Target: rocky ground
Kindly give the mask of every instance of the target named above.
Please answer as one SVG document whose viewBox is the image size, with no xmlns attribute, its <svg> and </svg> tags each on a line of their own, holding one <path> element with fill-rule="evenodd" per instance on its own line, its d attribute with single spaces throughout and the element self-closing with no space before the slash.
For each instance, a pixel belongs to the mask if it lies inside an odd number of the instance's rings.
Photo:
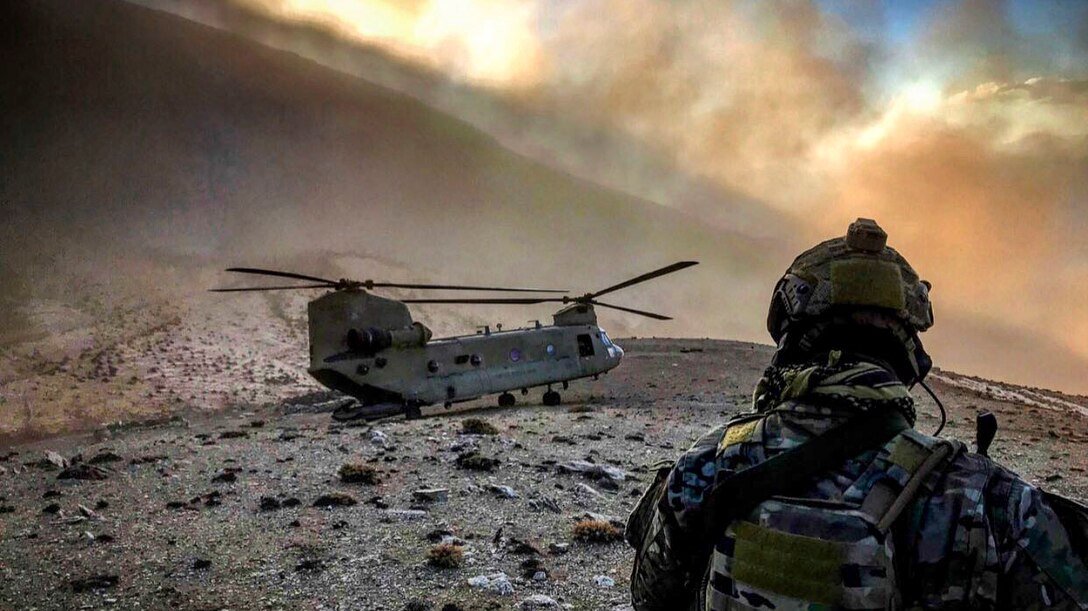
<svg viewBox="0 0 1088 611">
<path fill-rule="evenodd" d="M 612 529 L 630 511 L 648 480 L 643 465 L 675 456 L 706 428 L 748 407 L 749 392 L 770 355 L 770 347 L 725 340 L 619 340 L 627 352 L 623 365 L 599 381 L 574 383 L 559 407 L 542 407 L 535 391 L 513 408 L 499 410 L 481 402 L 451 414 L 431 407 L 423 419 L 344 427 L 326 415 L 330 396 L 318 393 L 257 408 L 235 407 L 216 414 L 200 411 L 150 426 L 133 426 L 12 446 L 0 453 L 0 608 L 15 609 L 128 608 L 237 609 L 486 609 L 535 608 L 612 609 L 626 606 L 631 554 Z M 991 453 L 1034 482 L 1083 500 L 1088 497 L 1087 398 L 1009 386 L 941 371 L 934 374 L 932 384 L 950 412 L 945 436 L 972 441 L 974 414 L 981 408 L 996 413 L 1002 426 Z M 919 429 L 931 432 L 938 420 L 935 404 L 918 391 Z"/>
</svg>

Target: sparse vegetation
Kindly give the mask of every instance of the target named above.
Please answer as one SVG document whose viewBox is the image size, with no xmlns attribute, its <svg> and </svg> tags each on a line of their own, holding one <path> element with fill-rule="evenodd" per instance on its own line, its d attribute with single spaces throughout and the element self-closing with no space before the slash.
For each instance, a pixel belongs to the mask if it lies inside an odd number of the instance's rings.
<svg viewBox="0 0 1088 611">
<path fill-rule="evenodd" d="M 462 546 L 451 543 L 442 543 L 432 547 L 427 554 L 428 563 L 433 566 L 439 568 L 457 568 L 462 565 L 464 556 Z"/>
<path fill-rule="evenodd" d="M 491 471 L 501 462 L 497 459 L 483 456 L 475 451 L 472 451 L 461 454 L 456 460 L 457 466 L 463 469 L 483 471 Z"/>
<path fill-rule="evenodd" d="M 472 435 L 497 435 L 499 432 L 497 428 L 486 420 L 479 418 L 469 418 L 462 421 L 462 433 Z"/>
<path fill-rule="evenodd" d="M 330 493 L 319 496 L 314 502 L 312 506 L 324 508 L 352 506 L 357 504 L 357 500 L 353 497 L 349 495 L 341 493 Z"/>
<path fill-rule="evenodd" d="M 377 469 L 369 465 L 357 463 L 345 463 L 340 468 L 338 472 L 340 480 L 344 483 L 355 484 L 376 485 L 381 483 L 381 476 Z"/>
<path fill-rule="evenodd" d="M 607 543 L 622 540 L 623 534 L 621 530 L 605 520 L 585 520 L 577 522 L 573 528 L 573 535 L 576 540 L 589 543 Z"/>
<path fill-rule="evenodd" d="M 569 407 L 567 411 L 572 414 L 592 412 L 596 410 L 593 406 L 586 404 L 577 404 Z"/>
</svg>

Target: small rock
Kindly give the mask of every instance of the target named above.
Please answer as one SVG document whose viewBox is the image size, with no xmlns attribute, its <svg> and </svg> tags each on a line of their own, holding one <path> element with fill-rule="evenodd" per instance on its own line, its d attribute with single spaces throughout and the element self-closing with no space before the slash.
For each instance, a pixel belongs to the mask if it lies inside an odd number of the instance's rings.
<svg viewBox="0 0 1088 611">
<path fill-rule="evenodd" d="M 468 584 L 472 587 L 480 589 L 484 589 L 505 596 L 514 594 L 514 588 L 505 573 L 500 573 L 489 575 L 481 575 L 468 579 Z"/>
<path fill-rule="evenodd" d="M 561 555 L 566 554 L 569 550 L 569 543 L 553 543 L 549 545 L 548 552 L 552 555 Z"/>
<path fill-rule="evenodd" d="M 61 511 L 61 506 L 56 503 L 52 503 L 42 508 L 42 513 L 47 514 L 57 514 Z"/>
<path fill-rule="evenodd" d="M 301 505 L 301 501 L 297 498 L 293 497 L 288 498 L 283 500 L 281 504 L 283 508 L 289 508 L 296 507 Z"/>
<path fill-rule="evenodd" d="M 489 486 L 489 490 L 500 497 L 510 499 L 518 498 L 518 494 L 512 487 L 505 485 L 497 485 L 493 484 Z"/>
<path fill-rule="evenodd" d="M 75 592 L 80 593 L 95 590 L 111 588 L 117 585 L 119 581 L 119 576 L 115 574 L 96 574 L 83 578 L 73 579 L 70 583 Z"/>
<path fill-rule="evenodd" d="M 231 430 L 222 432 L 219 436 L 220 439 L 225 439 L 248 438 L 250 433 L 240 430 Z"/>
<path fill-rule="evenodd" d="M 518 606 L 519 609 L 528 610 L 558 608 L 560 603 L 545 594 L 535 594 L 524 599 Z"/>
<path fill-rule="evenodd" d="M 533 499 L 529 501 L 529 508 L 535 511 L 542 511 L 546 510 L 558 514 L 562 511 L 557 501 L 547 497 L 542 497 L 538 499 Z"/>
<path fill-rule="evenodd" d="M 529 554 L 527 555 L 543 556 L 542 552 L 538 547 L 527 541 L 522 540 L 512 536 L 507 542 L 506 547 L 510 553 L 520 555 Z"/>
<path fill-rule="evenodd" d="M 324 562 L 319 559 L 304 559 L 294 568 L 298 572 L 320 572 L 324 567 Z"/>
<path fill-rule="evenodd" d="M 84 505 L 80 504 L 79 503 L 78 508 L 79 512 L 85 517 L 91 519 L 98 519 L 101 517 L 97 513 Z"/>
<path fill-rule="evenodd" d="M 109 471 L 101 467 L 84 463 L 81 463 L 62 470 L 58 475 L 57 479 L 65 480 L 69 479 L 82 480 L 103 480 L 108 479 Z"/>
<path fill-rule="evenodd" d="M 274 497 L 268 496 L 261 496 L 259 504 L 259 511 L 272 511 L 280 509 L 282 507 L 282 503 Z"/>
<path fill-rule="evenodd" d="M 56 452 L 49 450 L 45 451 L 45 461 L 48 463 L 53 465 L 59 469 L 65 469 L 69 464 L 65 458 Z"/>
<path fill-rule="evenodd" d="M 393 518 L 405 520 L 411 520 L 424 518 L 428 515 L 426 511 L 414 509 L 386 509 L 384 513 L 389 518 Z"/>
<path fill-rule="evenodd" d="M 388 435 L 381 431 L 376 429 L 371 430 L 369 439 L 373 444 L 385 447 L 389 444 L 389 440 Z"/>
<path fill-rule="evenodd" d="M 601 588 L 611 588 L 615 586 L 615 582 L 613 578 L 603 575 L 598 575 L 593 578 L 595 585 Z"/>
<path fill-rule="evenodd" d="M 422 489 L 414 491 L 412 494 L 415 499 L 426 502 L 435 503 L 443 503 L 448 501 L 449 489 L 445 488 L 434 488 L 432 489 Z"/>
<path fill-rule="evenodd" d="M 102 451 L 97 454 L 87 461 L 90 464 L 104 464 L 122 461 L 124 459 L 115 453 L 108 451 Z"/>
<path fill-rule="evenodd" d="M 210 568 L 212 563 L 209 559 L 198 558 L 193 561 L 192 566 L 193 570 L 204 570 Z"/>
<path fill-rule="evenodd" d="M 483 471 L 491 471 L 501 463 L 498 459 L 483 456 L 475 451 L 469 451 L 458 456 L 455 462 L 457 466 L 463 469 Z"/>
<path fill-rule="evenodd" d="M 219 473 L 210 480 L 214 483 L 233 483 L 237 481 L 237 476 L 235 472 L 230 470 Z"/>
</svg>

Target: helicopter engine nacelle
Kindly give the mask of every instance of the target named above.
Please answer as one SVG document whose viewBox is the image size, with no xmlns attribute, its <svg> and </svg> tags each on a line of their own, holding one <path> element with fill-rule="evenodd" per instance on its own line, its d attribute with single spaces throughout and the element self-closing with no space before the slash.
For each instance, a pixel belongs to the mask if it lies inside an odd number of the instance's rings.
<svg viewBox="0 0 1088 611">
<path fill-rule="evenodd" d="M 326 358 L 356 348 L 348 345 L 358 339 L 360 347 L 367 346 L 394 345 L 395 340 L 389 330 L 409 330 L 413 328 L 413 322 L 406 305 L 401 302 L 376 296 L 361 290 L 342 290 L 328 293 L 310 302 L 308 306 L 309 330 L 311 349 L 311 362 L 319 362 Z M 357 330 L 360 337 L 349 339 L 349 330 Z M 369 333 L 375 329 L 379 333 Z"/>
<path fill-rule="evenodd" d="M 413 322 L 410 327 L 398 329 L 382 329 L 374 327 L 363 329 L 352 328 L 347 333 L 346 340 L 349 350 L 366 355 L 371 355 L 391 347 L 403 348 L 424 346 L 432 336 L 430 329 L 418 322 Z"/>
</svg>

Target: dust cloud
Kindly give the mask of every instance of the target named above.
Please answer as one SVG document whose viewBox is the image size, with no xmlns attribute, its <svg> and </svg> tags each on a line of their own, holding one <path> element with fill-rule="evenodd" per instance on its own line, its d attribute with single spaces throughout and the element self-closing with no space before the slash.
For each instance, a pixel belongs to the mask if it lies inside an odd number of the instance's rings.
<svg viewBox="0 0 1088 611">
<path fill-rule="evenodd" d="M 945 365 L 1029 383 L 1075 365 L 1088 366 L 1088 250 L 1082 237 L 1088 228 L 1084 197 L 1088 190 L 1088 80 L 1084 32 L 1088 7 L 1068 4 L 1026 19 L 1009 3 L 972 0 L 935 7 L 907 30 L 881 6 L 853 5 L 832 12 L 813 2 L 764 3 L 695 1 L 678 3 L 617 0 L 565 3 L 530 0 L 407 3 L 238 0 L 235 5 L 291 23 L 305 23 L 445 75 L 452 87 L 472 90 L 485 111 L 402 81 L 394 83 L 425 99 L 446 100 L 448 108 L 515 148 L 579 174 L 600 176 L 611 185 L 716 224 L 756 235 L 783 235 L 776 265 L 785 266 L 790 249 L 837 234 L 855 216 L 874 216 L 888 228 L 892 241 L 935 285 L 938 310 L 985 325 L 989 333 L 937 325 L 930 336 L 934 346 L 956 356 Z M 1034 358 L 1011 361 L 959 348 L 964 344 L 994 345 L 982 335 L 1021 338 L 1005 348 Z M 648 154 L 684 188 L 665 191 L 638 176 Z M 1057 382 L 1065 389 L 1088 390 L 1076 375 Z M 588 140 L 562 134 L 581 129 L 603 136 Z M 533 117 L 526 127 L 501 118 L 510 114 Z M 337 60 L 316 52 L 310 57 L 335 64 Z M 497 97 L 506 115 L 494 111 Z"/>
<path fill-rule="evenodd" d="M 232 3 L 143 0 L 137 3 L 244 35 L 376 83 L 315 72 L 313 65 L 199 34 L 180 19 L 97 0 L 69 12 L 43 2 L 74 41 L 88 23 L 112 27 L 90 45 L 26 46 L 5 66 L 31 88 L 5 92 L 4 129 L 18 154 L 4 156 L 6 213 L 3 261 L 17 294 L 57 300 L 81 281 L 104 293 L 178 301 L 224 279 L 214 272 L 229 263 L 304 268 L 313 274 L 356 275 L 362 262 L 385 258 L 394 279 L 558 284 L 585 291 L 681 258 L 701 259 L 703 266 L 624 296 L 622 304 L 679 316 L 664 326 L 608 314 L 611 334 L 714 336 L 763 341 L 762 316 L 772 282 L 796 252 L 816 240 L 838 235 L 854 216 L 877 217 L 900 250 L 935 284 L 938 324 L 928 336 L 940 365 L 967 372 L 1088 393 L 1080 372 L 1088 363 L 1088 321 L 1085 186 L 1088 149 L 1083 34 L 1061 37 L 1061 52 L 1041 52 L 1037 32 L 1020 32 L 1002 4 L 968 2 L 936 10 L 898 43 L 880 33 L 893 18 L 872 6 L 834 14 L 813 3 L 594 1 L 346 2 L 238 0 Z M 549 309 L 433 312 L 445 327 L 548 317 Z M 406 93 L 426 104 L 405 101 L 383 86 Z M 998 348 L 1025 358 L 994 357 Z"/>
</svg>

